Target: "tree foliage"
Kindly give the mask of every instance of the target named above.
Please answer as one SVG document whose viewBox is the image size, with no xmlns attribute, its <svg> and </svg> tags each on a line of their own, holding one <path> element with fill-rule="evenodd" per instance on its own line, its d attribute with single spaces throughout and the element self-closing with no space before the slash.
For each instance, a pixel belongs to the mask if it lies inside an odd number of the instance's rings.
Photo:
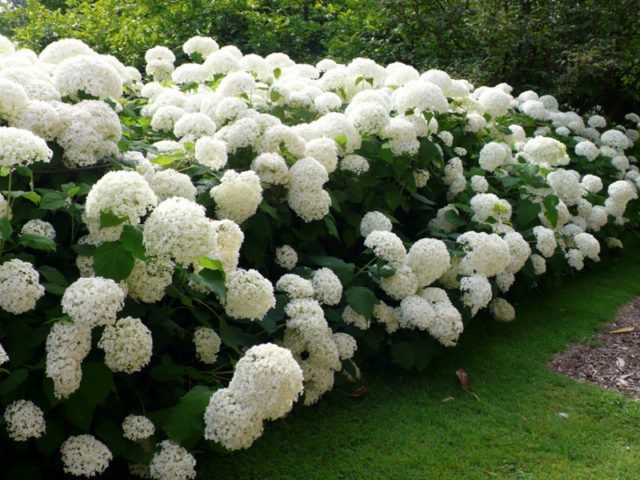
<svg viewBox="0 0 640 480">
<path fill-rule="evenodd" d="M 80 38 L 99 51 L 116 55 L 126 63 L 142 67 L 139 52 L 158 44 L 166 45 L 180 55 L 180 45 L 192 35 L 213 36 L 221 44 L 234 44 L 244 51 L 266 55 L 275 51 L 285 52 L 298 62 L 316 63 L 324 55 L 343 62 L 361 55 L 382 63 L 400 61 L 414 65 L 420 69 L 438 68 L 481 84 L 509 83 L 518 91 L 529 89 L 553 94 L 571 107 L 584 109 L 596 105 L 605 106 L 610 115 L 618 117 L 638 108 L 640 101 L 640 41 L 636 33 L 640 25 L 640 3 L 636 0 L 622 0 L 618 2 L 541 0 L 381 0 L 349 0 L 341 2 L 315 0 L 243 0 L 135 1 L 27 0 L 26 6 L 15 8 L 0 18 L 0 32 L 11 36 L 23 46 L 39 50 L 55 39 L 67 37 Z"/>
</svg>

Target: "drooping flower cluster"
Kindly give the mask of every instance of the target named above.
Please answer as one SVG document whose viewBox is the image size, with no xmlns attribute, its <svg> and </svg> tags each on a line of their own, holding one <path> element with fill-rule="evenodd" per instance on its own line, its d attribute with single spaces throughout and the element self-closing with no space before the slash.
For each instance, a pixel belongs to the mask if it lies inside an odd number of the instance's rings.
<svg viewBox="0 0 640 480">
<path fill-rule="evenodd" d="M 205 438 L 218 442 L 231 450 L 247 448 L 262 434 L 264 420 L 280 418 L 288 413 L 303 390 L 303 373 L 289 350 L 272 344 L 262 344 L 249 349 L 237 364 L 233 378 L 227 388 L 217 390 L 212 396 L 205 412 Z"/>
</svg>

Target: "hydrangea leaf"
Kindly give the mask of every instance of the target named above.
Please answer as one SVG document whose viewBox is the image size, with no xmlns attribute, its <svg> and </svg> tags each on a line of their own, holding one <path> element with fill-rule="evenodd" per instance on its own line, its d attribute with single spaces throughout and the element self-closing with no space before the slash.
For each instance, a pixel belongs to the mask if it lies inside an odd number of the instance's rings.
<svg viewBox="0 0 640 480">
<path fill-rule="evenodd" d="M 128 220 L 128 216 L 123 216 L 121 217 L 110 211 L 100 212 L 100 228 L 105 228 L 112 227 L 120 225 Z"/>
<path fill-rule="evenodd" d="M 106 242 L 96 248 L 94 255 L 94 268 L 96 275 L 112 279 L 118 282 L 128 277 L 132 270 L 134 265 L 134 256 L 129 252 L 120 244 L 116 242 Z"/>
<path fill-rule="evenodd" d="M 204 412 L 214 391 L 214 389 L 199 385 L 194 387 L 182 397 L 179 403 L 173 409 L 167 421 L 167 431 L 170 438 L 174 441 L 188 448 L 194 444 L 202 437 L 204 430 Z"/>
<path fill-rule="evenodd" d="M 28 234 L 20 234 L 19 237 L 21 245 L 37 250 L 51 252 L 55 251 L 57 247 L 55 241 L 49 238 L 40 235 Z"/>
<path fill-rule="evenodd" d="M 410 343 L 404 342 L 400 342 L 392 345 L 391 350 L 391 354 L 393 362 L 402 368 L 407 370 L 411 369 L 414 365 L 415 361 L 415 356 L 414 351 Z"/>
<path fill-rule="evenodd" d="M 143 261 L 146 259 L 145 254 L 145 250 L 143 244 L 143 235 L 140 229 L 131 225 L 124 225 L 120 238 L 121 243 L 123 248 L 130 253 L 135 258 Z"/>
<path fill-rule="evenodd" d="M 351 306 L 354 310 L 367 318 L 371 318 L 373 314 L 373 308 L 379 301 L 373 292 L 369 288 L 358 286 L 351 287 L 345 291 L 345 297 L 349 306 Z"/>
<path fill-rule="evenodd" d="M 83 375 L 80 387 L 78 392 L 87 403 L 94 405 L 98 405 L 104 402 L 107 398 L 109 394 L 115 387 L 111 370 L 104 364 L 100 362 L 86 362 L 82 365 Z"/>
<path fill-rule="evenodd" d="M 9 240 L 13 232 L 13 229 L 10 222 L 11 221 L 6 218 L 2 218 L 1 220 L 0 218 L 0 242 L 3 242 Z"/>
<path fill-rule="evenodd" d="M 550 196 L 545 197 L 543 201 L 546 210 L 544 215 L 554 228 L 556 226 L 558 219 L 558 215 L 557 206 L 559 203 L 559 198 L 553 195 L 548 195 Z"/>
</svg>

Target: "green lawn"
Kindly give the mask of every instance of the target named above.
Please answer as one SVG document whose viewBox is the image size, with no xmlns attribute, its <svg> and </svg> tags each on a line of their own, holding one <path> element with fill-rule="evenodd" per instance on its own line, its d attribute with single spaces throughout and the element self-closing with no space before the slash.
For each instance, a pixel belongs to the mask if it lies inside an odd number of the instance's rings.
<svg viewBox="0 0 640 480">
<path fill-rule="evenodd" d="M 468 328 L 459 346 L 442 357 L 423 374 L 397 370 L 365 375 L 361 383 L 369 388 L 362 398 L 350 398 L 347 393 L 356 386 L 337 387 L 312 408 L 297 408 L 286 419 L 266 424 L 266 433 L 247 451 L 215 455 L 207 465 L 199 465 L 201 478 L 249 480 L 254 479 L 544 479 L 598 480 L 637 479 L 640 474 L 640 402 L 557 376 L 545 367 L 545 362 L 572 340 L 586 340 L 615 314 L 617 307 L 640 292 L 640 253 L 615 259 L 566 281 L 561 289 L 537 291 L 517 305 L 518 319 L 512 324 L 499 324 L 487 319 L 478 321 Z M 470 387 L 480 400 L 461 391 L 454 372 L 463 367 L 471 377 Z M 441 402 L 452 395 L 456 400 Z"/>
</svg>

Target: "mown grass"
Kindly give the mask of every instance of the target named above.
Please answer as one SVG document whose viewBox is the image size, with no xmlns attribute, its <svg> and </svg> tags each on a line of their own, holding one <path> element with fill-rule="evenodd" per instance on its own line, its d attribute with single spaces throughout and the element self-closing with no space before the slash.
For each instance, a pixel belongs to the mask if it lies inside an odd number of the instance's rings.
<svg viewBox="0 0 640 480">
<path fill-rule="evenodd" d="M 286 419 L 266 424 L 266 433 L 247 451 L 216 455 L 199 468 L 203 478 L 296 480 L 329 479 L 554 479 L 596 480 L 637 479 L 640 474 L 640 402 L 553 374 L 544 364 L 572 340 L 586 340 L 614 316 L 618 306 L 640 292 L 640 253 L 631 253 L 567 280 L 561 288 L 536 291 L 517 304 L 518 321 L 502 325 L 487 319 L 473 323 L 468 329 L 458 347 L 448 352 L 422 374 L 394 370 L 366 375 L 357 386 L 338 387 L 312 408 L 297 408 Z M 462 391 L 454 374 L 461 367 L 470 375 L 470 389 L 479 399 Z M 349 398 L 348 393 L 361 383 L 369 388 L 361 398 Z M 456 400 L 442 402 L 448 396 Z"/>
</svg>

